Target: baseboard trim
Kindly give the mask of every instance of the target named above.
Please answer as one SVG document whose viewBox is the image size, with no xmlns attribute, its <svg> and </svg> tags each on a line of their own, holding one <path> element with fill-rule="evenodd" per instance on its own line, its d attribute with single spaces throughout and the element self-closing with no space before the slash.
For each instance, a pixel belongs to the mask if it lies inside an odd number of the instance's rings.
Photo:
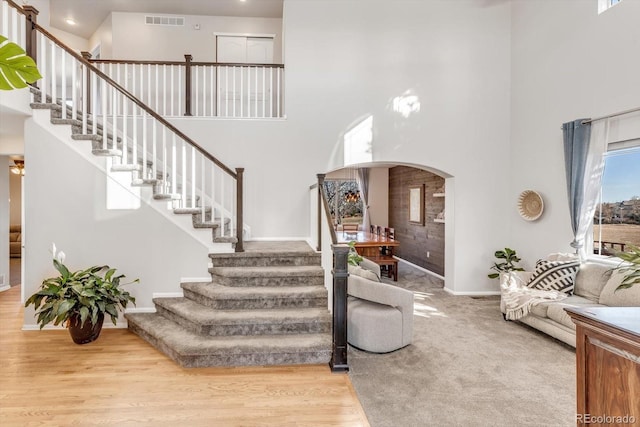
<svg viewBox="0 0 640 427">
<path fill-rule="evenodd" d="M 156 313 L 156 311 L 155 307 L 139 307 L 141 308 L 136 307 L 136 308 L 127 309 L 126 308 L 125 313 Z"/>
<path fill-rule="evenodd" d="M 184 296 L 183 292 L 173 292 L 171 293 L 152 293 L 152 298 L 177 298 L 182 297 Z M 187 282 L 180 282 L 183 283 L 193 283 L 189 281 L 185 281 Z"/>
<path fill-rule="evenodd" d="M 209 277 L 188 277 L 180 278 L 180 283 L 212 283 L 212 279 L 210 275 Z M 169 295 L 172 293 L 168 293 L 164 294 L 159 294 L 157 295 L 165 296 Z M 178 292 L 180 295 L 178 296 L 182 296 L 182 291 Z"/>
<path fill-rule="evenodd" d="M 445 287 L 444 291 L 452 295 L 457 296 L 497 296 L 501 295 L 500 291 L 463 291 L 461 292 L 457 291 L 453 291 Z"/>
<path fill-rule="evenodd" d="M 9 285 L 2 285 L 4 286 L 0 286 L 0 292 L 3 292 L 8 290 L 12 287 Z"/>
<path fill-rule="evenodd" d="M 403 259 L 396 256 L 394 256 L 394 258 L 401 262 L 402 262 L 411 266 L 421 271 L 431 275 L 442 280 L 446 279 L 442 276 L 434 272 L 429 270 Z"/>
</svg>

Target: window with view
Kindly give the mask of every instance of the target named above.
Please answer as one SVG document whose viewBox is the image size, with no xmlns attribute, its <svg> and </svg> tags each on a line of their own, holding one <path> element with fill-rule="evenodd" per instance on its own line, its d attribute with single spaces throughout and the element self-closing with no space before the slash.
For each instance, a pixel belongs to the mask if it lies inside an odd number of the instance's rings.
<svg viewBox="0 0 640 427">
<path fill-rule="evenodd" d="M 594 237 L 594 254 L 612 255 L 620 251 L 624 251 L 629 245 L 640 246 L 640 140 L 634 147 L 617 150 L 608 149 L 605 159 L 605 166 L 602 180 L 601 199 L 595 213 L 593 233 Z"/>
<path fill-rule="evenodd" d="M 334 224 L 338 225 L 343 224 L 362 224 L 363 220 L 363 204 L 356 180 L 326 180 L 325 184 L 330 212 Z"/>
</svg>

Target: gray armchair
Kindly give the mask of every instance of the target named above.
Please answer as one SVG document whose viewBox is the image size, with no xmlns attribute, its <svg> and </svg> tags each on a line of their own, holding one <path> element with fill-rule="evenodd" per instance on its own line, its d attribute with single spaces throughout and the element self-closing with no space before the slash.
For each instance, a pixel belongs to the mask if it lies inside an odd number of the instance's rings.
<svg viewBox="0 0 640 427">
<path fill-rule="evenodd" d="M 348 343 L 359 349 L 376 353 L 387 353 L 409 345 L 412 339 L 414 301 L 412 292 L 395 286 L 365 278 L 351 272 L 348 280 L 347 337 Z M 369 265 L 360 263 L 364 267 L 368 269 Z M 373 263 L 377 269 L 379 275 L 379 266 Z"/>
</svg>

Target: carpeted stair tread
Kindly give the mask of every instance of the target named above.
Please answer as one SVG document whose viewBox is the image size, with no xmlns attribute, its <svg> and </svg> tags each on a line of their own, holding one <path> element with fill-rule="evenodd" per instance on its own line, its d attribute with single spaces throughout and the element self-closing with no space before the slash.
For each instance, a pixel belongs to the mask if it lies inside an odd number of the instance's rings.
<svg viewBox="0 0 640 427">
<path fill-rule="evenodd" d="M 264 287 L 237 287 L 225 286 L 214 283 L 194 282 L 181 283 L 182 288 L 212 299 L 245 299 L 250 300 L 260 298 L 288 298 L 292 299 L 308 297 L 318 298 L 327 296 L 326 289 L 322 285 L 312 286 L 286 286 Z"/>
<path fill-rule="evenodd" d="M 291 276 L 295 277 L 299 276 L 306 277 L 324 277 L 324 269 L 320 266 L 312 265 L 310 266 L 281 266 L 267 267 L 263 266 L 243 267 L 213 267 L 209 268 L 209 272 L 215 275 L 233 278 L 262 277 L 284 277 Z"/>
<path fill-rule="evenodd" d="M 204 324 L 218 324 L 222 323 L 245 324 L 260 322 L 267 322 L 277 320 L 283 322 L 288 322 L 306 320 L 321 320 L 330 321 L 330 316 L 327 308 L 308 308 L 304 310 L 296 309 L 262 309 L 240 310 L 217 310 L 204 306 L 186 298 L 175 297 L 173 298 L 154 298 L 153 302 L 157 305 L 172 311 L 177 314 L 188 317 L 193 321 Z"/>
<path fill-rule="evenodd" d="M 126 315 L 130 329 L 183 366 L 190 367 L 221 366 L 266 365 L 312 363 L 329 363 L 331 351 L 331 337 L 330 333 L 316 334 L 238 336 L 213 337 L 195 334 L 156 313 L 131 313 Z"/>
</svg>

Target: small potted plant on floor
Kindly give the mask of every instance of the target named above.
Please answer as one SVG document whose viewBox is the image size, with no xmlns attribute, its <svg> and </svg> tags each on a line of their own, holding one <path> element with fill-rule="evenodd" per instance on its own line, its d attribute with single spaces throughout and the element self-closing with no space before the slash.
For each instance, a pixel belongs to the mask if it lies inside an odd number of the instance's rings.
<svg viewBox="0 0 640 427">
<path fill-rule="evenodd" d="M 504 248 L 504 250 L 500 250 L 496 251 L 494 255 L 499 260 L 503 260 L 500 262 L 494 262 L 494 265 L 490 269 L 497 272 L 488 274 L 488 277 L 493 279 L 498 277 L 502 274 L 509 273 L 513 271 L 524 271 L 524 269 L 516 265 L 517 261 L 518 262 L 522 260 L 517 256 L 516 251 L 509 248 Z"/>
<path fill-rule="evenodd" d="M 68 327 L 71 337 L 76 344 L 83 344 L 91 342 L 97 339 L 101 331 L 105 315 L 109 315 L 115 326 L 119 312 L 125 309 L 129 303 L 135 304 L 135 298 L 121 288 L 124 275 L 116 275 L 116 270 L 107 266 L 93 266 L 85 269 L 72 272 L 63 264 L 65 256 L 62 251 L 58 252 L 53 244 L 53 265 L 60 274 L 44 280 L 39 290 L 27 299 L 25 306 L 34 305 L 40 329 L 50 323 L 57 325 L 62 324 Z M 138 279 L 126 284 L 138 282 Z"/>
</svg>

